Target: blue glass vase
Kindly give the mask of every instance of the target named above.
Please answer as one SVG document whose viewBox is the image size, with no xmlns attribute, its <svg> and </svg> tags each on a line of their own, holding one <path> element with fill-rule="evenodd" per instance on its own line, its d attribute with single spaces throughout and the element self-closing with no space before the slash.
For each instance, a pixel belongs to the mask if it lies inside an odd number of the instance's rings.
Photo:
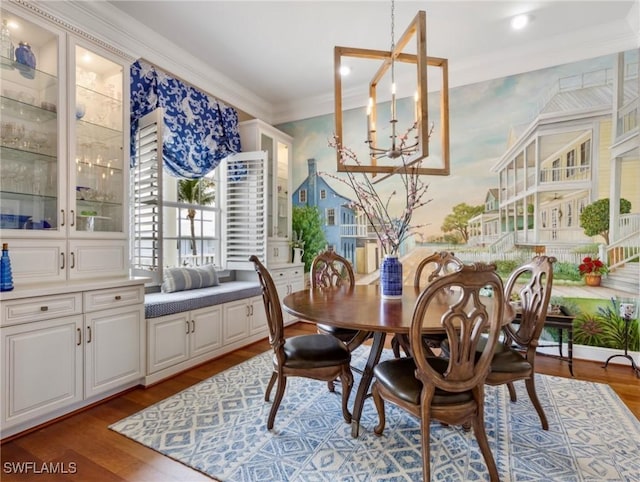
<svg viewBox="0 0 640 482">
<path fill-rule="evenodd" d="M 402 297 L 403 280 L 402 265 L 396 255 L 387 255 L 386 254 L 380 269 L 380 278 L 382 293 L 382 297 L 386 299 L 398 299 Z"/>
<path fill-rule="evenodd" d="M 8 250 L 8 244 L 4 243 L 2 246 L 2 254 L 0 258 L 0 291 L 9 291 L 14 288 L 10 260 Z"/>
</svg>

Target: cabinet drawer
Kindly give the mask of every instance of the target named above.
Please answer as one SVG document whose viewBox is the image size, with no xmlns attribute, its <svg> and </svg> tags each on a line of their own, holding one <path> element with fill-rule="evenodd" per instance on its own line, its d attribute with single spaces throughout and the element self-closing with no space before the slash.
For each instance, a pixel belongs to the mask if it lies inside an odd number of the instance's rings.
<svg viewBox="0 0 640 482">
<path fill-rule="evenodd" d="M 36 297 L 12 300 L 6 301 L 2 303 L 2 325 L 6 326 L 15 324 L 43 320 L 82 313 L 82 297 L 81 293 L 68 293 L 70 294 L 52 296 Z"/>
<path fill-rule="evenodd" d="M 126 287 L 89 291 L 84 293 L 84 302 L 85 312 L 95 311 L 107 308 L 115 308 L 122 306 L 130 305 L 144 302 L 144 286 L 126 286 Z"/>
</svg>

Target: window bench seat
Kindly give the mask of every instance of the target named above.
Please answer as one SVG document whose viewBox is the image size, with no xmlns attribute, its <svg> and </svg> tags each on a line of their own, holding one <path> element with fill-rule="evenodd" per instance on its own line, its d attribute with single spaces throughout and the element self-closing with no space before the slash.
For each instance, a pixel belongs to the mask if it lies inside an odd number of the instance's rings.
<svg viewBox="0 0 640 482">
<path fill-rule="evenodd" d="M 191 290 L 166 293 L 161 292 L 145 294 L 145 318 L 149 319 L 221 304 L 262 295 L 262 290 L 258 282 L 248 281 L 228 281 L 215 286 Z"/>
<path fill-rule="evenodd" d="M 228 280 L 215 286 L 167 293 L 155 292 L 145 294 L 146 351 L 146 365 L 144 385 L 148 386 L 176 374 L 259 340 L 268 337 L 267 323 L 262 296 L 262 288 L 257 280 Z"/>
</svg>

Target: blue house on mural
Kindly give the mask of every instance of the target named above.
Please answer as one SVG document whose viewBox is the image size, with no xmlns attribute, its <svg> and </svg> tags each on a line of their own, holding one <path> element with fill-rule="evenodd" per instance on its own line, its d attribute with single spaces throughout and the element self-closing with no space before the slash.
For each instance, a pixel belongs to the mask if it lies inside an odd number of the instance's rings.
<svg viewBox="0 0 640 482">
<path fill-rule="evenodd" d="M 355 266 L 356 260 L 356 249 L 358 230 L 356 215 L 353 209 L 349 207 L 351 200 L 339 194 L 328 185 L 325 179 L 317 174 L 316 159 L 308 159 L 308 176 L 293 193 L 292 206 L 312 206 L 317 207 L 324 221 L 324 231 L 329 246 L 333 247 L 334 251 L 346 258 Z"/>
</svg>

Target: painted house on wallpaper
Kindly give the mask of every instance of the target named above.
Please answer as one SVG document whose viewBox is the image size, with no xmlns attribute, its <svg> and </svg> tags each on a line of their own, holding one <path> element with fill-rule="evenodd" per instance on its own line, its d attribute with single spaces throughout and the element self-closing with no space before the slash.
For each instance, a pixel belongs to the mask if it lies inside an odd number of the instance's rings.
<svg viewBox="0 0 640 482">
<path fill-rule="evenodd" d="M 510 244 L 571 246 L 602 241 L 601 237 L 588 238 L 580 226 L 579 217 L 585 207 L 598 199 L 623 197 L 632 201 L 632 210 L 638 213 L 640 163 L 637 140 L 638 90 L 638 63 L 625 63 L 621 55 L 617 60 L 615 68 L 560 79 L 555 91 L 551 93 L 535 119 L 519 135 L 512 131 L 508 149 L 492 169 L 499 177 L 499 207 L 497 226 L 509 226 L 507 233 L 517 226 L 514 233 L 502 235 Z M 612 119 L 618 117 L 617 106 L 634 106 L 636 125 L 623 133 L 626 138 L 635 135 L 635 142 L 626 142 L 627 150 L 622 150 L 618 168 L 612 153 L 613 146 L 620 140 L 612 137 Z M 626 230 L 621 235 L 638 232 L 640 214 L 633 214 L 623 219 Z M 619 226 L 621 220 L 617 214 L 611 217 L 611 225 Z M 622 176 L 622 159 L 626 159 L 625 165 L 626 173 Z M 522 223 L 522 216 L 527 217 L 527 222 Z M 473 219 L 476 228 L 479 220 Z"/>
<path fill-rule="evenodd" d="M 498 240 L 502 231 L 499 224 L 499 191 L 496 187 L 487 191 L 484 203 L 484 212 L 470 219 L 468 223 L 469 229 L 469 237 L 468 244 L 472 246 L 485 246 L 490 245 Z"/>
<path fill-rule="evenodd" d="M 364 229 L 356 224 L 356 214 L 349 206 L 351 200 L 339 194 L 329 186 L 325 179 L 317 174 L 316 159 L 308 159 L 308 176 L 293 193 L 292 202 L 293 207 L 304 206 L 316 206 L 323 217 L 325 234 L 328 244 L 339 254 L 350 260 L 352 264 L 356 266 L 356 243 L 358 237 L 366 237 L 367 233 L 365 224 Z"/>
</svg>

